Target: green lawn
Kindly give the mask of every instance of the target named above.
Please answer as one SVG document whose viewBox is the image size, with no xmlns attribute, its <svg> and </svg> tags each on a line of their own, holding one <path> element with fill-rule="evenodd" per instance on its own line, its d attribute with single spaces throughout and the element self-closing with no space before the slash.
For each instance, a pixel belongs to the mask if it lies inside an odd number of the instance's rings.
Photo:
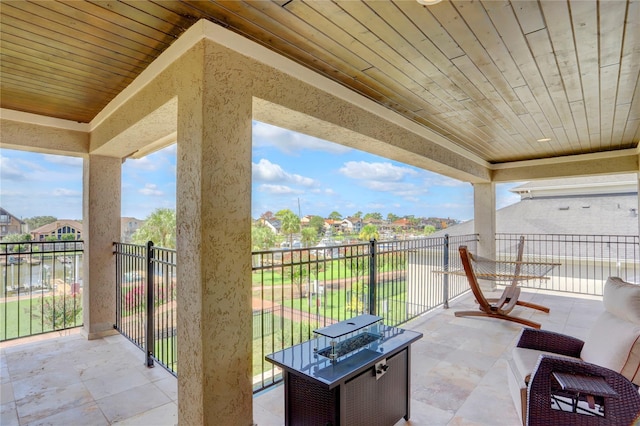
<svg viewBox="0 0 640 426">
<path fill-rule="evenodd" d="M 18 301 L 11 301 L 0 304 L 0 341 L 37 334 L 54 331 L 53 312 L 46 308 L 47 302 L 51 302 L 53 298 L 50 295 L 42 298 L 25 298 Z M 83 325 L 81 303 L 76 306 L 76 314 L 74 319 L 72 314 L 67 317 L 66 328 L 62 320 L 58 320 L 55 330 L 59 330 Z M 71 298 L 68 306 L 72 305 Z M 59 296 L 55 299 L 62 300 Z M 60 314 L 59 310 L 55 314 Z"/>
<path fill-rule="evenodd" d="M 270 369 L 274 366 L 263 359 L 266 355 L 306 340 L 313 329 L 318 328 L 317 324 L 310 324 L 306 322 L 295 322 L 269 312 L 254 316 L 253 349 L 253 375 L 258 375 Z M 177 372 L 176 340 L 175 336 L 155 341 L 155 357 Z"/>
<path fill-rule="evenodd" d="M 320 299 L 320 306 L 318 307 L 317 299 L 316 295 L 311 296 L 311 301 L 307 298 L 299 298 L 282 301 L 281 304 L 290 308 L 323 316 L 337 320 L 343 320 L 358 314 L 358 310 L 353 311 L 349 308 L 362 307 L 362 303 L 356 305 L 353 294 L 348 297 L 346 289 L 338 289 L 340 290 L 326 291 Z M 378 287 L 378 299 L 384 298 L 386 305 L 379 301 L 379 306 L 387 307 L 385 311 L 379 315 L 391 318 L 404 318 L 406 310 L 405 302 L 406 298 L 406 282 L 395 283 L 384 283 Z M 361 299 L 367 297 L 366 288 L 364 294 L 360 292 Z"/>
<path fill-rule="evenodd" d="M 357 271 L 348 267 L 348 263 L 344 258 L 330 261 L 306 264 L 294 264 L 292 273 L 292 266 L 275 266 L 271 269 L 260 270 L 253 273 L 252 278 L 253 285 L 261 285 L 266 286 L 292 284 L 292 275 L 301 269 L 307 274 L 310 269 L 312 281 L 316 279 L 321 282 L 350 278 L 354 277 L 356 272 L 363 276 L 368 276 L 367 268 Z M 383 257 L 378 257 L 378 272 L 387 272 L 404 270 L 406 267 L 404 261 L 400 262 L 389 262 Z M 359 264 L 362 265 L 362 259 L 359 259 Z"/>
</svg>

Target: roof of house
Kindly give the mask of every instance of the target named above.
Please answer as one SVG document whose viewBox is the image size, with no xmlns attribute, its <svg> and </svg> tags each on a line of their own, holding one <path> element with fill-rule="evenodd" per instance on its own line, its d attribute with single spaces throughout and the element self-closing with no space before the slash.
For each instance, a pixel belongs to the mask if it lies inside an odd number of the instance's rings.
<svg viewBox="0 0 640 426">
<path fill-rule="evenodd" d="M 0 214 L 5 215 L 11 216 L 12 217 L 18 221 L 19 223 L 23 224 L 24 222 L 16 216 L 12 214 L 5 209 L 0 207 Z"/>
<path fill-rule="evenodd" d="M 591 178 L 558 179 L 524 184 L 510 190 L 521 195 L 521 201 L 496 211 L 496 232 L 501 233 L 540 234 L 626 235 L 639 235 L 637 176 L 633 174 Z M 432 235 L 462 235 L 474 233 L 474 220 L 466 222 L 446 228 Z"/>
<path fill-rule="evenodd" d="M 30 231 L 31 233 L 36 234 L 46 234 L 54 231 L 59 228 L 63 226 L 69 226 L 81 232 L 83 228 L 82 223 L 75 220 L 59 219 L 54 222 L 42 226 Z"/>
</svg>

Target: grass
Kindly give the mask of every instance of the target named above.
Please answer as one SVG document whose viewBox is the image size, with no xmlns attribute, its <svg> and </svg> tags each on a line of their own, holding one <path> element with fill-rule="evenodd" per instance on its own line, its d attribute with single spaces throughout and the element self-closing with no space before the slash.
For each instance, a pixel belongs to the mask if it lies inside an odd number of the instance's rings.
<svg viewBox="0 0 640 426">
<path fill-rule="evenodd" d="M 0 341 L 54 331 L 53 320 L 42 314 L 45 303 L 54 299 L 50 296 L 43 297 L 25 298 L 23 299 L 0 303 L 0 337 Z M 81 307 L 79 305 L 79 309 L 71 323 L 67 323 L 67 327 L 56 327 L 57 330 L 83 325 Z"/>
<path fill-rule="evenodd" d="M 254 315 L 253 363 L 253 375 L 255 376 L 272 369 L 274 365 L 264 360 L 264 357 L 269 354 L 310 339 L 312 336 L 312 330 L 318 327 L 315 323 L 293 321 L 278 315 L 268 312 L 258 315 Z M 269 334 L 265 333 L 264 337 L 254 337 L 261 335 L 263 324 L 274 325 L 265 327 Z"/>
<path fill-rule="evenodd" d="M 311 331 L 319 326 L 313 323 L 293 321 L 270 312 L 254 315 L 252 350 L 253 348 L 253 375 L 259 375 L 272 369 L 273 365 L 263 358 L 269 354 L 298 343 L 308 340 L 312 335 Z M 162 339 L 155 341 L 154 352 L 155 357 L 177 373 L 177 357 L 176 336 Z"/>
<path fill-rule="evenodd" d="M 320 301 L 321 307 L 317 309 L 316 295 L 311 296 L 311 303 L 309 303 L 309 298 L 299 298 L 282 301 L 281 304 L 287 307 L 305 312 L 308 312 L 336 320 L 343 320 L 358 314 L 359 309 L 353 310 L 349 309 L 351 305 L 355 306 L 354 297 L 359 297 L 351 295 L 349 298 L 347 294 L 348 289 L 339 289 L 325 292 Z M 385 283 L 378 286 L 378 300 L 382 295 L 386 301 L 386 312 L 381 313 L 383 317 L 392 318 L 404 317 L 406 310 L 405 302 L 406 300 L 406 282 L 396 282 L 394 283 Z M 365 287 L 365 291 L 360 294 L 361 303 L 367 296 Z M 359 303 L 357 307 L 362 307 Z"/>
</svg>

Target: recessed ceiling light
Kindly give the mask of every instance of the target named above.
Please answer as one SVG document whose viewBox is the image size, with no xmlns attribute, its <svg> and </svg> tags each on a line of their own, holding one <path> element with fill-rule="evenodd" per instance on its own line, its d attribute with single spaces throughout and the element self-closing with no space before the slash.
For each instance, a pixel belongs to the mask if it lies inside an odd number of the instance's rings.
<svg viewBox="0 0 640 426">
<path fill-rule="evenodd" d="M 537 142 L 547 142 L 551 141 L 551 138 L 540 138 L 542 139 L 538 139 Z"/>
<path fill-rule="evenodd" d="M 427 6 L 434 5 L 442 1 L 440 0 L 416 0 L 418 3 Z"/>
</svg>

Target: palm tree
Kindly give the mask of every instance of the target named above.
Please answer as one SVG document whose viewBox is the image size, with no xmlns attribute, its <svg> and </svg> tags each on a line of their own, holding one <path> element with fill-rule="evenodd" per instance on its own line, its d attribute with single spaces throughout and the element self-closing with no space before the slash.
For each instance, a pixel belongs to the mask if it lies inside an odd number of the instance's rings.
<svg viewBox="0 0 640 426">
<path fill-rule="evenodd" d="M 275 244 L 275 235 L 270 229 L 263 225 L 252 224 L 252 242 L 253 250 L 265 250 L 271 247 Z"/>
<path fill-rule="evenodd" d="M 137 244 L 146 244 L 147 241 L 153 241 L 156 246 L 175 249 L 176 245 L 176 215 L 175 210 L 167 208 L 158 208 L 147 217 L 144 224 L 132 235 L 132 241 Z"/>
<path fill-rule="evenodd" d="M 379 239 L 379 234 L 378 230 L 376 226 L 372 224 L 366 224 L 362 229 L 359 235 L 359 239 L 367 241 L 369 241 L 372 239 Z"/>
<path fill-rule="evenodd" d="M 301 232 L 301 241 L 304 247 L 308 247 L 314 244 L 316 240 L 317 242 L 317 237 L 318 233 L 317 233 L 315 228 L 308 227 L 308 228 L 303 229 Z"/>
<path fill-rule="evenodd" d="M 293 234 L 300 232 L 300 218 L 296 215 L 292 211 L 288 209 L 278 211 L 275 216 L 281 221 L 281 232 L 289 235 L 290 244 L 289 247 L 292 248 L 293 244 Z"/>
<path fill-rule="evenodd" d="M 336 220 L 340 220 L 342 219 L 342 215 L 338 212 L 336 211 L 330 212 L 329 219 Z"/>
</svg>

